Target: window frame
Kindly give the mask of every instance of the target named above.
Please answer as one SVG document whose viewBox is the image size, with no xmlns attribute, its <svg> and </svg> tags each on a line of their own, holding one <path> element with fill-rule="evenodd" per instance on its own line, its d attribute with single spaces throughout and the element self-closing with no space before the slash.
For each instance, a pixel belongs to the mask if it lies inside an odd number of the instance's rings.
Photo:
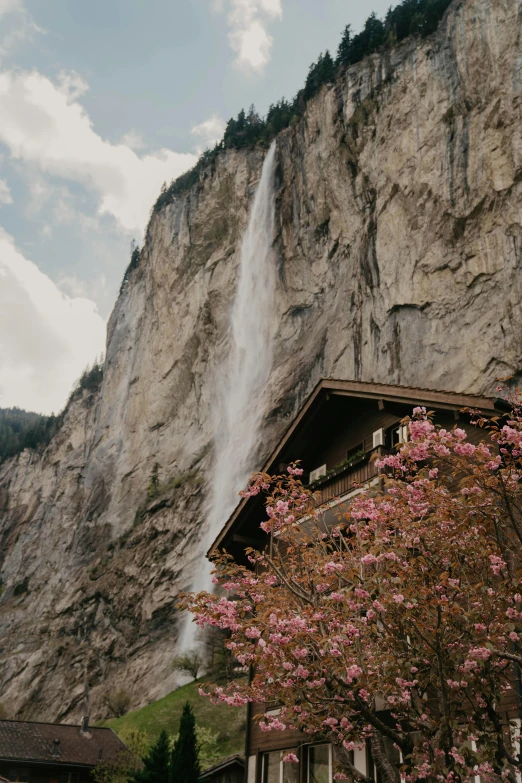
<svg viewBox="0 0 522 783">
<path fill-rule="evenodd" d="M 328 749 L 328 779 L 329 783 L 333 783 L 333 748 L 331 743 L 322 742 L 318 743 L 314 743 L 307 746 L 307 755 L 306 772 L 306 783 L 312 783 L 310 777 L 311 761 L 310 756 L 310 752 L 313 748 L 324 747 L 326 746 Z"/>
<path fill-rule="evenodd" d="M 267 757 L 273 754 L 279 754 L 279 783 L 283 783 L 284 764 L 283 757 L 289 753 L 294 753 L 300 757 L 300 748 L 296 746 L 293 746 L 288 748 L 263 751 L 261 754 L 260 773 L 260 783 L 265 783 L 265 768 Z"/>
</svg>

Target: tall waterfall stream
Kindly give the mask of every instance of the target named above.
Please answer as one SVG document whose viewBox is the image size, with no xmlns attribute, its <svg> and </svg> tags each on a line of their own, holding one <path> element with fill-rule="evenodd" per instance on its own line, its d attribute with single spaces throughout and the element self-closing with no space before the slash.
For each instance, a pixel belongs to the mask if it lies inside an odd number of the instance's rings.
<svg viewBox="0 0 522 783">
<path fill-rule="evenodd" d="M 215 457 L 206 529 L 201 541 L 201 566 L 193 581 L 192 590 L 209 590 L 211 586 L 210 569 L 204 558 L 207 551 L 239 501 L 238 494 L 245 486 L 249 476 L 254 468 L 260 428 L 265 411 L 264 390 L 272 368 L 273 350 L 273 334 L 272 313 L 276 278 L 273 247 L 275 218 L 274 199 L 274 178 L 276 162 L 276 143 L 273 142 L 265 159 L 241 248 L 237 289 L 231 312 L 229 355 L 221 379 L 217 385 Z M 178 648 L 184 652 L 196 646 L 196 627 L 187 616 Z"/>
</svg>

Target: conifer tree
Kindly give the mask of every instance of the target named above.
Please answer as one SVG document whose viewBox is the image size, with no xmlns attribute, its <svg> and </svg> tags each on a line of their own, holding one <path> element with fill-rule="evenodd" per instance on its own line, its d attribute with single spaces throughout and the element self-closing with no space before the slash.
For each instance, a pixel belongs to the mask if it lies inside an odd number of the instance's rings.
<svg viewBox="0 0 522 783">
<path fill-rule="evenodd" d="M 196 733 L 196 725 L 195 718 L 190 703 L 186 701 L 180 722 L 180 727 L 179 734 L 172 751 L 169 779 L 169 783 L 197 783 L 200 774 L 199 751 Z"/>
<path fill-rule="evenodd" d="M 346 65 L 350 64 L 350 53 L 352 41 L 352 33 L 351 26 L 349 23 L 345 28 L 337 53 L 337 65 Z"/>
<path fill-rule="evenodd" d="M 148 753 L 143 759 L 143 768 L 132 775 L 131 779 L 131 783 L 168 783 L 169 778 L 170 760 L 171 751 L 168 733 L 163 729 L 156 742 L 150 749 Z"/>
</svg>

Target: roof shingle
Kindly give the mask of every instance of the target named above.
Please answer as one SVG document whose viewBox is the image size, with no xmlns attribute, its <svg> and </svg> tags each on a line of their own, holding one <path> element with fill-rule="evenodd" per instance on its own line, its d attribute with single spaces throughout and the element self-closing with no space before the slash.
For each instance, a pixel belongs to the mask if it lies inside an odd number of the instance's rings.
<svg viewBox="0 0 522 783">
<path fill-rule="evenodd" d="M 44 723 L 4 720 L 0 720 L 0 759 L 81 765 L 93 767 L 101 760 L 107 762 L 115 761 L 119 754 L 127 750 L 126 746 L 110 728 L 88 727 L 87 732 L 82 732 L 80 726 L 63 724 Z"/>
</svg>

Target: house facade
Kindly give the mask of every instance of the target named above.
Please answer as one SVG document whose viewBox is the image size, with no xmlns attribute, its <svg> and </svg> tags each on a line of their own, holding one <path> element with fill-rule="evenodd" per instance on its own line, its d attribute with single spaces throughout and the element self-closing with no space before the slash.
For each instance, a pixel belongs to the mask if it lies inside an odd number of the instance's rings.
<svg viewBox="0 0 522 783">
<path fill-rule="evenodd" d="M 243 758 L 238 755 L 234 755 L 225 759 L 202 772 L 199 778 L 199 783 L 243 783 L 245 771 L 245 763 Z"/>
<path fill-rule="evenodd" d="M 7 720 L 0 720 L 0 776 L 13 783 L 92 783 L 91 771 L 100 763 L 114 763 L 121 759 L 122 755 L 129 752 L 126 746 L 110 728 L 89 727 L 87 718 L 80 726 L 62 724 Z"/>
<path fill-rule="evenodd" d="M 361 491 L 360 484 L 377 489 L 383 486 L 383 473 L 376 465 L 375 457 L 392 453 L 407 436 L 407 430 L 401 422 L 419 405 L 435 412 L 434 421 L 449 430 L 456 424 L 467 431 L 469 442 L 477 443 L 484 438 L 484 431 L 474 426 L 465 408 L 479 410 L 486 416 L 502 415 L 506 410 L 506 401 L 481 396 L 388 385 L 323 379 L 309 397 L 263 468 L 263 472 L 274 475 L 283 472 L 289 463 L 299 460 L 304 471 L 303 480 L 314 490 L 325 519 L 331 512 L 332 524 L 336 521 L 335 507 Z M 261 732 L 254 717 L 267 709 L 262 703 L 248 706 L 246 749 L 247 767 L 245 777 L 247 783 L 332 783 L 336 765 L 335 749 L 327 743 L 310 743 L 309 738 L 297 731 Z M 255 496 L 240 503 L 209 550 L 226 549 L 239 562 L 247 563 L 244 551 L 248 545 L 262 550 L 270 545 L 270 537 L 258 527 L 266 517 L 262 497 Z M 355 750 L 353 764 L 364 774 L 375 778 L 371 756 L 368 750 Z M 519 705 L 514 689 L 513 704 L 505 705 L 510 718 L 519 718 Z M 299 757 L 300 764 L 283 763 L 282 758 L 291 751 Z M 397 752 L 390 744 L 389 755 L 394 761 Z"/>
</svg>

